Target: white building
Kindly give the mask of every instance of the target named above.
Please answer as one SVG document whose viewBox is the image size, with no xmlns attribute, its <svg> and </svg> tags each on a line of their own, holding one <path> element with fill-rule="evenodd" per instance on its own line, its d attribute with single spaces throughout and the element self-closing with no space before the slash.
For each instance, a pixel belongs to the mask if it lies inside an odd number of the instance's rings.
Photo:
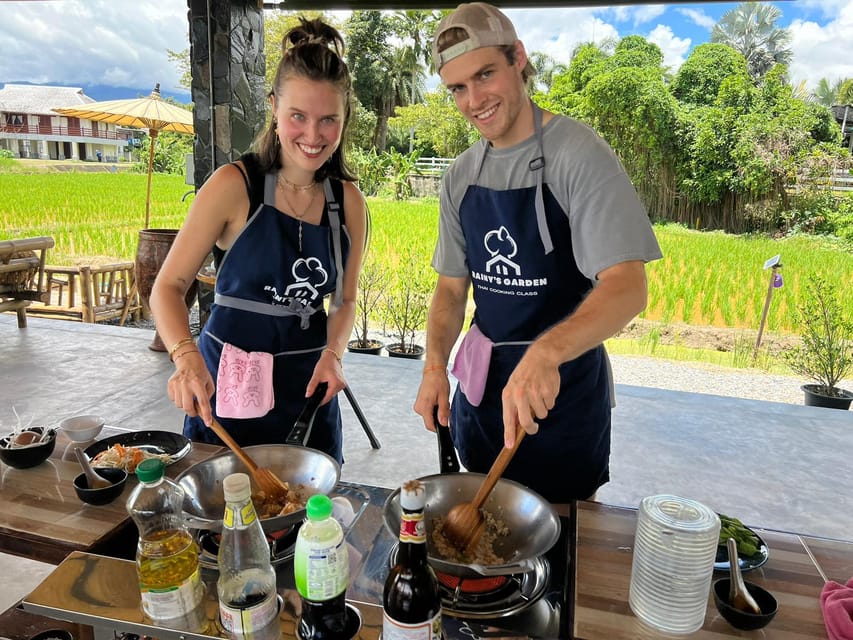
<svg viewBox="0 0 853 640">
<path fill-rule="evenodd" d="M 56 113 L 52 109 L 95 102 L 84 94 L 82 88 L 51 86 L 5 84 L 0 91 L 0 149 L 10 150 L 17 158 L 66 159 L 115 162 L 120 157 L 129 158 L 128 140 L 140 132 L 111 124 L 64 116 Z"/>
</svg>

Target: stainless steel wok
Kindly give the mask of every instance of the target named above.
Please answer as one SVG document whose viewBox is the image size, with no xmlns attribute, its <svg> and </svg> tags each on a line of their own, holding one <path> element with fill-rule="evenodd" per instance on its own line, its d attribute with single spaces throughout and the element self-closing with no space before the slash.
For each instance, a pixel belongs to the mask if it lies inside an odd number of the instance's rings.
<svg viewBox="0 0 853 640">
<path fill-rule="evenodd" d="M 494 551 L 506 560 L 504 564 L 487 566 L 450 561 L 439 556 L 432 542 L 431 532 L 428 535 L 428 561 L 435 570 L 461 578 L 489 575 L 503 575 L 531 570 L 533 561 L 547 552 L 558 540 L 560 533 L 560 520 L 552 505 L 543 498 L 523 485 L 502 477 L 497 483 L 483 507 L 506 524 L 509 529 L 509 535 L 497 538 Z M 446 516 L 452 507 L 462 502 L 470 502 L 484 479 L 484 474 L 465 472 L 433 475 L 420 478 L 426 488 L 425 518 L 428 532 L 433 530 L 435 518 Z M 400 525 L 399 489 L 390 495 L 384 506 L 384 524 L 393 535 L 399 535 Z"/>
<path fill-rule="evenodd" d="M 296 445 L 269 444 L 244 447 L 245 451 L 261 468 L 268 468 L 280 478 L 289 483 L 291 489 L 299 492 L 304 500 L 315 494 L 329 494 L 340 478 L 340 467 L 332 457 L 318 450 Z M 231 452 L 225 452 L 194 465 L 179 475 L 176 480 L 185 492 L 183 507 L 186 524 L 193 529 L 220 530 L 225 506 L 222 483 L 229 474 L 239 472 L 251 474 L 248 468 Z M 265 532 L 282 530 L 305 519 L 305 508 L 286 515 L 261 520 Z"/>
</svg>

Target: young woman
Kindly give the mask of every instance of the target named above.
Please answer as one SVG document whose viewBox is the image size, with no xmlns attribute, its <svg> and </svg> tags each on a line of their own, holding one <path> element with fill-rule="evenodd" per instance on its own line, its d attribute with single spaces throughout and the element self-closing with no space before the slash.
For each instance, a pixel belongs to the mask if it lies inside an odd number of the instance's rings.
<svg viewBox="0 0 853 640">
<path fill-rule="evenodd" d="M 240 445 L 283 443 L 303 406 L 321 382 L 329 384 L 307 444 L 342 461 L 342 427 L 336 395 L 346 385 L 340 360 L 353 327 L 358 278 L 366 234 L 365 204 L 345 160 L 343 143 L 350 120 L 351 77 L 344 60 L 341 34 L 320 20 L 303 20 L 283 38 L 282 55 L 270 96 L 273 118 L 251 154 L 218 169 L 201 188 L 155 282 L 150 302 L 157 326 L 176 368 L 168 383 L 168 396 L 187 413 L 183 433 L 194 440 L 221 443 L 208 427 L 214 414 Z M 211 249 L 217 266 L 215 300 L 197 346 L 191 336 L 183 297 Z"/>
</svg>

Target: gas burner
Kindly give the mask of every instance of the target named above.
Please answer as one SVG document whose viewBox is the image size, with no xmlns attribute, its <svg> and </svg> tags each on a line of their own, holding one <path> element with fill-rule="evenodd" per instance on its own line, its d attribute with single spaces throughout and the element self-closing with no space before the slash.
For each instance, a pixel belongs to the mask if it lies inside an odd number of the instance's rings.
<svg viewBox="0 0 853 640">
<path fill-rule="evenodd" d="M 296 539 L 299 526 L 295 525 L 288 529 L 265 533 L 269 544 L 271 561 L 274 567 L 286 562 L 293 558 Z M 197 539 L 200 551 L 199 562 L 205 568 L 218 569 L 218 556 L 220 536 L 219 532 L 199 530 L 197 534 Z"/>
<path fill-rule="evenodd" d="M 550 577 L 550 565 L 543 556 L 532 560 L 533 568 L 526 572 L 495 576 L 471 577 L 462 578 L 441 572 L 436 572 L 441 593 L 443 614 L 471 619 L 489 619 L 506 617 L 523 611 L 538 601 L 546 591 Z M 399 545 L 394 545 L 389 556 L 389 566 L 395 565 Z"/>
</svg>

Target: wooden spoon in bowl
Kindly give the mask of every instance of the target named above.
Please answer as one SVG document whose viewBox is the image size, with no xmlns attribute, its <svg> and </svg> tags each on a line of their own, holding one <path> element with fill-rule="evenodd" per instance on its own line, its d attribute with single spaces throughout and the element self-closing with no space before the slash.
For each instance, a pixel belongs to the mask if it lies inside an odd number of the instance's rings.
<svg viewBox="0 0 853 640">
<path fill-rule="evenodd" d="M 504 447 L 496 459 L 471 502 L 456 504 L 445 517 L 443 528 L 444 534 L 448 541 L 461 551 L 470 554 L 476 546 L 485 528 L 483 516 L 480 510 L 517 450 L 527 431 L 519 426 L 516 432 L 515 445 L 511 448 Z"/>
</svg>

